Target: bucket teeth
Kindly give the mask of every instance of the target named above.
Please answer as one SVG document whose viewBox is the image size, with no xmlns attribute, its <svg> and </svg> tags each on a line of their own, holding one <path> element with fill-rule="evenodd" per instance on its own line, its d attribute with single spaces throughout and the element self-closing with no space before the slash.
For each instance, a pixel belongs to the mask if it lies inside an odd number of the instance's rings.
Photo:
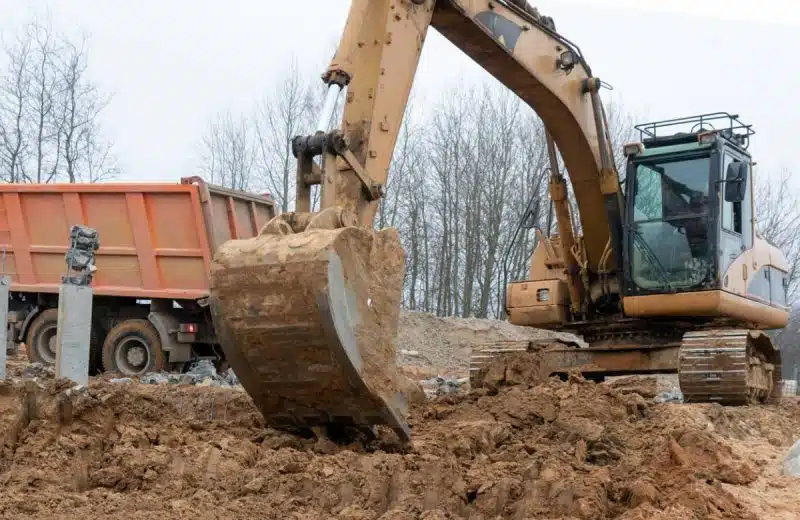
<svg viewBox="0 0 800 520">
<path fill-rule="evenodd" d="M 404 442 L 411 438 L 406 420 L 407 404 L 398 384 L 393 340 L 396 332 L 403 272 L 403 251 L 396 233 L 391 230 L 375 232 L 359 228 L 341 228 L 336 230 L 322 229 L 287 235 L 264 235 L 252 239 L 228 242 L 220 248 L 212 266 L 210 308 L 223 350 L 241 383 L 252 398 L 270 427 L 311 430 L 320 426 L 343 426 L 365 429 L 379 424 L 391 427 Z"/>
</svg>

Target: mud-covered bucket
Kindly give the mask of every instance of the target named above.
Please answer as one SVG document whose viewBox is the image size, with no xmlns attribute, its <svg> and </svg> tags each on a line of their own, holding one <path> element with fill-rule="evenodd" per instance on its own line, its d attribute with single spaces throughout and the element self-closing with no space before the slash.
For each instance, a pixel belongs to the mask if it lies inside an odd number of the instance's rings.
<svg viewBox="0 0 800 520">
<path fill-rule="evenodd" d="M 315 229 L 286 234 L 266 232 L 252 239 L 229 241 L 220 248 L 212 264 L 210 306 L 220 343 L 231 366 L 269 425 L 273 427 L 310 429 L 321 426 L 342 425 L 368 428 L 375 425 L 388 425 L 405 441 L 410 435 L 406 422 L 407 406 L 395 363 L 394 339 L 397 332 L 404 267 L 404 254 L 396 229 L 377 231 L 359 227 L 344 227 L 337 229 Z"/>
</svg>

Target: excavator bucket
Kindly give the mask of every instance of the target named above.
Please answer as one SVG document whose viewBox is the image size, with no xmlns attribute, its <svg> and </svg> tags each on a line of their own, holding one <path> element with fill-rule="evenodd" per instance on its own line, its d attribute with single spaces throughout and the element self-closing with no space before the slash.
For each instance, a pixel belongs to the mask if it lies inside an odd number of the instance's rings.
<svg viewBox="0 0 800 520">
<path fill-rule="evenodd" d="M 404 442 L 411 438 L 406 419 L 407 405 L 395 363 L 394 338 L 397 332 L 405 255 L 395 229 L 377 231 L 353 226 L 335 229 L 315 228 L 313 224 L 299 232 L 292 231 L 292 219 L 283 214 L 266 225 L 257 238 L 227 241 L 217 252 L 211 270 L 210 308 L 221 345 L 235 373 L 271 428 L 310 432 L 322 427 L 347 427 L 370 431 L 375 424 L 391 427 Z"/>
</svg>

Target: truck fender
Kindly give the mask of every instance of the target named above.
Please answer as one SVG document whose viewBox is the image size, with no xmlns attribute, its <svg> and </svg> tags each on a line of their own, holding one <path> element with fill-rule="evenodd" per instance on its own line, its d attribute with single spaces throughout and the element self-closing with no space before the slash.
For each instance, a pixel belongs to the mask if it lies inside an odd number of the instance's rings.
<svg viewBox="0 0 800 520">
<path fill-rule="evenodd" d="M 27 313 L 24 319 L 19 327 L 19 335 L 18 339 L 19 343 L 24 343 L 29 328 L 32 321 L 42 312 L 47 308 L 43 307 L 35 306 L 31 311 Z"/>
<path fill-rule="evenodd" d="M 156 329 L 160 337 L 162 349 L 167 355 L 167 363 L 182 363 L 191 361 L 191 345 L 187 344 L 177 343 L 175 335 L 170 333 L 178 330 L 179 322 L 175 317 L 163 312 L 153 311 L 148 314 L 148 320 Z"/>
</svg>

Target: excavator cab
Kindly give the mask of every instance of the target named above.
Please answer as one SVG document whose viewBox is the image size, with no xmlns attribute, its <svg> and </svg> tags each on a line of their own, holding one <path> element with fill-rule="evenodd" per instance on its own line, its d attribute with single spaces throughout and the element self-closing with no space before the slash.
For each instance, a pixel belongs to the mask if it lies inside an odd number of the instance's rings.
<svg viewBox="0 0 800 520">
<path fill-rule="evenodd" d="M 749 139 L 755 132 L 735 115 L 719 112 L 637 125 L 640 141 L 624 145 L 626 175 L 620 200 L 619 246 L 614 245 L 615 235 L 611 232 L 606 250 L 593 274 L 581 249 L 592 236 L 572 237 L 569 223 L 572 218 L 568 212 L 558 219 L 563 225 L 558 236 L 540 240 L 531 260 L 529 279 L 508 284 L 506 307 L 512 324 L 578 331 L 589 322 L 629 319 L 662 320 L 672 329 L 676 318 L 704 326 L 711 321 L 748 324 L 754 328 L 784 328 L 788 319 L 787 294 L 789 266 L 783 253 L 757 235 L 755 228 L 752 159 L 748 151 Z M 572 245 L 565 249 L 562 245 L 564 235 Z M 690 126 L 689 131 L 674 132 L 680 126 Z M 574 266 L 566 265 L 573 256 Z M 572 271 L 581 274 L 570 279 Z"/>
<path fill-rule="evenodd" d="M 626 233 L 624 237 L 623 294 L 628 314 L 641 317 L 688 315 L 722 315 L 748 319 L 754 311 L 770 326 L 782 326 L 787 299 L 788 267 L 781 253 L 757 237 L 753 215 L 754 200 L 751 157 L 747 150 L 753 130 L 736 116 L 726 113 L 715 113 L 638 125 L 641 141 L 625 146 L 626 163 Z M 679 125 L 691 125 L 699 130 L 666 135 L 664 130 Z M 678 300 L 685 301 L 693 296 L 692 308 L 682 311 Z M 712 126 L 721 122 L 725 127 L 717 131 Z M 736 303 L 740 297 L 749 300 Z"/>
</svg>

